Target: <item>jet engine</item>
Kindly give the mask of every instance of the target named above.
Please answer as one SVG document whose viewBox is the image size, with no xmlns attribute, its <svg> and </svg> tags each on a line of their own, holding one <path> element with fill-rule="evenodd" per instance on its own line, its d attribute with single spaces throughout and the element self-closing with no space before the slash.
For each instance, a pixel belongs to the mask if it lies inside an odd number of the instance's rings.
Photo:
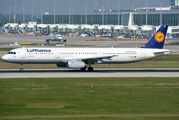
<svg viewBox="0 0 179 120">
<path fill-rule="evenodd" d="M 85 63 L 81 61 L 68 61 L 67 66 L 68 64 L 68 68 L 72 69 L 76 69 L 83 68 L 85 67 Z"/>
</svg>

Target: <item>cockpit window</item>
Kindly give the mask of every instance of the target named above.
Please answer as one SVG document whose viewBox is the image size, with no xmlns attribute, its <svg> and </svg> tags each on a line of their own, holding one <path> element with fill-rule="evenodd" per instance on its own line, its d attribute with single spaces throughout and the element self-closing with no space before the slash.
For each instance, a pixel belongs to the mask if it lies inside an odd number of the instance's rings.
<svg viewBox="0 0 179 120">
<path fill-rule="evenodd" d="M 8 52 L 8 54 L 16 54 L 16 52 Z"/>
</svg>

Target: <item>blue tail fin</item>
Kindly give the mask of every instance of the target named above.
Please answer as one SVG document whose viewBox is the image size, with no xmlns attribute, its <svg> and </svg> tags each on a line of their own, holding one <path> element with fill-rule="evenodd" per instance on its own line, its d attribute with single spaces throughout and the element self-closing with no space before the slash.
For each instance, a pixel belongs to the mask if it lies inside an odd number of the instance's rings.
<svg viewBox="0 0 179 120">
<path fill-rule="evenodd" d="M 2 31 L 0 32 L 5 33 L 5 30 L 3 29 L 0 30 Z"/>
<path fill-rule="evenodd" d="M 18 34 L 22 34 L 22 31 L 20 30 L 18 30 Z"/>
<path fill-rule="evenodd" d="M 163 49 L 163 47 L 165 40 L 166 32 L 167 34 L 168 25 L 162 25 L 154 35 L 155 36 L 151 36 L 153 37 L 143 46 L 140 48 L 152 48 Z"/>
<path fill-rule="evenodd" d="M 47 27 L 48 33 L 49 36 L 50 34 L 50 26 Z"/>
</svg>

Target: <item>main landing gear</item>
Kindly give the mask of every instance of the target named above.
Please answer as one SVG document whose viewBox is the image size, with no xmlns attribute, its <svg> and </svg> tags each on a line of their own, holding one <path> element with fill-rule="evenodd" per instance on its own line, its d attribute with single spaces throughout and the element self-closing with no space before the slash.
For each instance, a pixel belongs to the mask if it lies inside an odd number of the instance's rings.
<svg viewBox="0 0 179 120">
<path fill-rule="evenodd" d="M 94 70 L 93 67 L 88 67 L 88 71 L 91 72 Z"/>
<path fill-rule="evenodd" d="M 21 64 L 20 72 L 21 70 L 21 72 L 25 70 L 23 68 L 24 64 Z"/>
<path fill-rule="evenodd" d="M 84 71 L 82 72 L 86 71 L 86 67 L 82 68 L 81 67 L 81 71 Z"/>
<path fill-rule="evenodd" d="M 94 70 L 93 67 L 89 66 L 91 67 L 88 67 L 88 71 L 91 72 Z M 81 67 L 81 71 L 84 71 L 82 72 L 86 71 L 86 67 L 82 68 Z"/>
</svg>

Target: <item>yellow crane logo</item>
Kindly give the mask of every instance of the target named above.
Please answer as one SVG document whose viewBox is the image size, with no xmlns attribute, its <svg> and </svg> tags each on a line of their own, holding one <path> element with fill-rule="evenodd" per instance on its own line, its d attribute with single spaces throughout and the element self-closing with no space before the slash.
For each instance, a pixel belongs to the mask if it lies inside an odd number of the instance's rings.
<svg viewBox="0 0 179 120">
<path fill-rule="evenodd" d="M 155 34 L 155 40 L 158 42 L 163 42 L 164 38 L 165 40 L 165 35 L 161 32 L 159 32 Z"/>
</svg>

